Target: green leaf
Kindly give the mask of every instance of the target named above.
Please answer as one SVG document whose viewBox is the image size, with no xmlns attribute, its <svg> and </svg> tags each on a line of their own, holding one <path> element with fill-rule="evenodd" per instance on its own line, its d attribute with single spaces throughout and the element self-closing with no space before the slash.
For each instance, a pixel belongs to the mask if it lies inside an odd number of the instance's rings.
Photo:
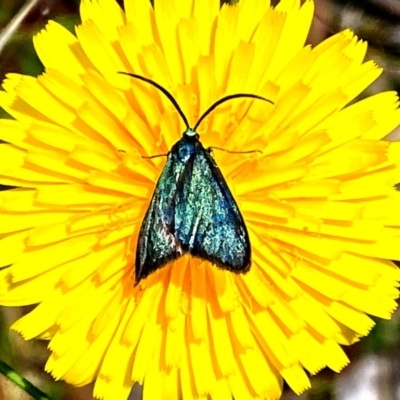
<svg viewBox="0 0 400 400">
<path fill-rule="evenodd" d="M 36 400 L 50 400 L 52 399 L 20 375 L 8 365 L 2 361 L 0 361 L 0 373 L 2 374 L 12 382 L 19 387 Z"/>
</svg>

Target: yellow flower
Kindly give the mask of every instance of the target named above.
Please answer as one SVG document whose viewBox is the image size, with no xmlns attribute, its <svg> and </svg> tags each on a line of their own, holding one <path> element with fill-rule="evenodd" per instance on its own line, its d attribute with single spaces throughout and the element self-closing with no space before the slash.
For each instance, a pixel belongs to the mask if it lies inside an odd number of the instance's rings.
<svg viewBox="0 0 400 400">
<path fill-rule="evenodd" d="M 264 0 L 242 0 L 236 5 L 219 7 L 219 0 L 156 0 L 154 10 L 148 0 L 125 0 L 125 12 L 113 0 L 82 0 L 81 8 L 82 24 L 76 28 L 76 36 L 53 21 L 34 38 L 34 46 L 47 71 L 37 78 L 9 73 L 0 94 L 0 105 L 16 119 L 0 121 L 0 183 L 18 188 L 0 193 L 0 266 L 10 266 L 0 270 L 0 303 L 7 306 L 39 305 L 12 326 L 26 338 L 48 338 L 51 355 L 45 368 L 56 378 L 80 386 L 95 380 L 95 397 L 113 400 L 126 399 L 134 382 L 144 384 L 144 400 L 218 400 L 279 399 L 284 379 L 297 394 L 311 386 L 306 371 L 313 374 L 326 366 L 338 372 L 349 362 L 340 345 L 349 345 L 368 333 L 374 323 L 367 314 L 388 319 L 396 306 L 400 273 L 390 259 L 400 260 L 400 195 L 393 186 L 400 181 L 400 144 L 380 140 L 400 123 L 397 95 L 390 91 L 347 105 L 382 72 L 372 61 L 362 63 L 367 46 L 349 31 L 340 32 L 313 49 L 304 45 L 314 10 L 311 0 L 284 0 L 274 9 Z M 167 153 L 186 129 L 174 108 L 162 92 L 118 72 L 135 73 L 154 80 L 174 95 L 191 124 L 213 103 L 228 94 L 253 93 L 272 100 L 274 105 L 248 99 L 233 100 L 216 109 L 198 129 L 203 145 L 238 151 L 259 150 L 263 153 L 238 154 L 215 150 L 213 154 L 238 204 L 248 228 L 252 249 L 252 265 L 248 274 L 236 274 L 186 256 L 160 269 L 134 287 L 134 259 L 139 229 L 166 158 L 141 158 Z"/>
</svg>

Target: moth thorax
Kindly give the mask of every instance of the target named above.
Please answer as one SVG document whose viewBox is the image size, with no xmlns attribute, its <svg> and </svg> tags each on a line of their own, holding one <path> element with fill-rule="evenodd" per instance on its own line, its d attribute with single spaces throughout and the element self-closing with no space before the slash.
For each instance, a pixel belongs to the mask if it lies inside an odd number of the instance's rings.
<svg viewBox="0 0 400 400">
<path fill-rule="evenodd" d="M 176 147 L 176 152 L 179 160 L 184 163 L 188 161 L 196 152 L 196 146 L 194 142 L 185 140 L 181 140 L 177 146 Z"/>
</svg>

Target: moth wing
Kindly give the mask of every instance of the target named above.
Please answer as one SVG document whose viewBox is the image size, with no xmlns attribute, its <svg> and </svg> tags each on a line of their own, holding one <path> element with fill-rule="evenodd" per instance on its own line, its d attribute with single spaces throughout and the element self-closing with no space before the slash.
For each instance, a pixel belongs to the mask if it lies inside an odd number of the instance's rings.
<svg viewBox="0 0 400 400">
<path fill-rule="evenodd" d="M 210 154 L 199 144 L 194 154 L 184 161 L 180 160 L 177 153 L 172 149 L 155 189 L 153 196 L 141 227 L 136 253 L 136 283 L 156 270 L 187 253 L 209 261 L 221 268 L 230 270 L 234 272 L 246 272 L 250 266 L 250 244 L 247 230 L 242 216 L 222 174 Z"/>
<path fill-rule="evenodd" d="M 179 178 L 184 172 L 184 165 L 178 165 L 179 163 L 173 155 L 169 154 L 167 161 L 158 181 L 146 214 L 143 220 L 139 235 L 137 247 L 136 251 L 135 272 L 136 283 L 167 263 L 176 259 L 182 255 L 180 244 L 176 241 L 174 225 L 175 213 L 175 200 Z"/>
<path fill-rule="evenodd" d="M 184 252 L 209 261 L 221 268 L 230 270 L 234 272 L 245 272 L 250 268 L 251 249 L 247 230 L 242 216 L 222 174 L 209 152 L 201 146 L 193 160 L 192 165 L 181 178 L 181 188 L 176 193 L 175 234 Z"/>
</svg>

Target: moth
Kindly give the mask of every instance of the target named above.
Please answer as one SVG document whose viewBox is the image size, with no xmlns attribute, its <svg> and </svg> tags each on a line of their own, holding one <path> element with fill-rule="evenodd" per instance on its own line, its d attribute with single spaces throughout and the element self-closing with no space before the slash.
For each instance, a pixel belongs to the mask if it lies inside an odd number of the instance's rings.
<svg viewBox="0 0 400 400">
<path fill-rule="evenodd" d="M 219 105 L 229 100 L 241 97 L 245 97 L 263 100 L 272 103 L 271 101 L 258 95 L 241 93 L 223 97 L 208 108 L 199 119 L 192 129 L 186 117 L 172 95 L 164 88 L 154 81 L 136 74 L 122 73 L 129 76 L 149 83 L 165 94 L 172 103 L 184 121 L 186 129 L 181 138 L 172 147 L 167 155 L 167 161 L 159 178 L 140 229 L 136 250 L 135 269 L 135 285 L 150 274 L 186 254 L 208 261 L 223 269 L 238 273 L 246 273 L 251 267 L 251 249 L 249 237 L 245 222 L 226 182 L 211 153 L 212 148 L 204 148 L 196 131 L 201 122 Z"/>
</svg>

